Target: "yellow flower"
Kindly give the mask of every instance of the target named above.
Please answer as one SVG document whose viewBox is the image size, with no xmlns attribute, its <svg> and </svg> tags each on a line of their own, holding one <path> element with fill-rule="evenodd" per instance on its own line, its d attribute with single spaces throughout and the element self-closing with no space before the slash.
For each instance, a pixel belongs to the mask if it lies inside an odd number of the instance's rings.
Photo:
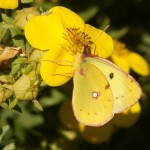
<svg viewBox="0 0 150 150">
<path fill-rule="evenodd" d="M 0 0 L 0 8 L 7 9 L 14 9 L 18 7 L 18 0 Z"/>
<path fill-rule="evenodd" d="M 138 121 L 141 111 L 141 107 L 139 102 L 137 103 L 129 109 L 125 111 L 124 112 L 119 114 L 115 114 L 114 118 L 113 119 L 113 124 L 119 127 L 129 127 L 133 125 Z"/>
<path fill-rule="evenodd" d="M 66 100 L 61 106 L 59 110 L 59 118 L 62 124 L 69 129 L 74 130 L 78 130 L 78 126 L 79 124 L 75 118 L 73 113 L 71 101 L 70 100 Z"/>
<path fill-rule="evenodd" d="M 149 65 L 144 58 L 140 55 L 134 52 L 129 51 L 126 47 L 125 44 L 120 42 L 116 40 L 114 40 L 114 50 L 111 56 L 112 61 L 128 73 L 129 73 L 130 69 L 132 69 L 137 73 L 141 75 L 145 76 L 149 75 L 150 71 L 149 69 Z"/>
<path fill-rule="evenodd" d="M 71 106 L 71 102 L 70 100 L 66 100 L 61 106 L 59 112 L 59 117 L 62 124 L 67 128 L 71 130 L 72 130 L 76 131 L 79 135 L 80 136 L 86 141 L 90 143 L 97 144 L 102 143 L 108 141 L 111 136 L 113 133 L 113 126 L 112 121 L 111 121 L 103 126 L 99 127 L 94 127 L 86 126 L 82 124 L 78 123 L 74 116 L 73 111 Z"/>
<path fill-rule="evenodd" d="M 111 121 L 106 124 L 102 126 L 98 127 L 94 127 L 82 125 L 80 124 L 79 132 L 83 138 L 85 140 L 90 143 L 95 144 L 99 144 L 105 142 L 109 140 L 113 133 L 113 126 Z"/>
<path fill-rule="evenodd" d="M 65 83 L 72 77 L 74 72 L 73 65 L 76 59 L 75 58 L 76 55 L 80 55 L 83 51 L 85 46 L 89 46 L 92 52 L 93 53 L 104 58 L 110 56 L 113 50 L 113 42 L 110 36 L 109 36 L 104 32 L 89 25 L 84 23 L 84 22 L 80 16 L 68 9 L 60 6 L 56 6 L 49 10 L 46 15 L 33 17 L 28 21 L 25 27 L 25 35 L 30 44 L 34 47 L 43 50 L 49 50 L 45 54 L 41 63 L 41 75 L 43 79 L 48 85 L 52 86 L 56 86 L 61 85 Z"/>
</svg>

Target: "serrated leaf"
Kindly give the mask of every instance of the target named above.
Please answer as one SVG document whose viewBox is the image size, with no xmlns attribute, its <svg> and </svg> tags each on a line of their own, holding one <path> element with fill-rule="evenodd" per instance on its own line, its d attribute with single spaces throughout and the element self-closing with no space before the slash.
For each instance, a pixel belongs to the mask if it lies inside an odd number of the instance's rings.
<svg viewBox="0 0 150 150">
<path fill-rule="evenodd" d="M 0 23 L 0 29 L 2 30 L 12 28 L 15 26 L 12 24 L 7 24 L 7 23 L 3 21 L 3 22 Z"/>
<path fill-rule="evenodd" d="M 27 75 L 23 74 L 14 84 L 13 86 L 14 90 L 14 93 L 17 99 L 21 99 L 25 96 L 27 92 L 30 87 L 30 81 Z"/>
<path fill-rule="evenodd" d="M 5 101 L 10 97 L 12 96 L 13 92 L 13 90 L 12 85 L 5 84 L 1 85 L 0 83 L 0 103 L 4 102 Z"/>
<path fill-rule="evenodd" d="M 14 84 L 13 86 L 14 92 L 15 95 L 17 99 L 22 100 L 31 100 L 35 99 L 38 93 L 38 88 L 36 87 L 33 88 L 30 81 L 29 77 L 27 75 L 23 74 Z"/>
<path fill-rule="evenodd" d="M 9 75 L 0 75 L 0 81 L 6 83 L 14 83 L 13 76 Z"/>
<path fill-rule="evenodd" d="M 25 49 L 24 35 L 23 34 L 21 30 L 15 27 L 13 28 L 11 28 L 9 29 L 11 33 L 12 39 L 13 37 L 13 42 L 15 46 L 20 47 L 23 49 Z"/>
<path fill-rule="evenodd" d="M 0 42 L 1 42 L 3 38 L 7 31 L 7 29 L 1 29 L 0 27 Z"/>
<path fill-rule="evenodd" d="M 3 21 L 3 22 L 0 23 L 0 26 L 1 30 L 13 28 L 15 26 L 12 24 L 7 24 L 7 23 Z"/>
<path fill-rule="evenodd" d="M 24 35 L 21 30 L 16 27 L 15 27 L 14 23 L 15 23 L 13 19 L 4 14 L 2 14 L 2 18 L 5 23 L 13 26 L 10 28 L 9 29 L 11 33 L 11 35 L 13 39 L 14 45 L 18 47 L 22 47 L 20 48 L 25 49 L 24 36 Z"/>
<path fill-rule="evenodd" d="M 7 31 L 8 29 L 13 27 L 13 25 L 12 24 L 8 24 L 5 22 L 1 22 L 0 25 L 0 42 L 5 39 L 3 39 L 7 33 Z"/>
<path fill-rule="evenodd" d="M 2 20 L 7 24 L 14 24 L 14 20 L 6 15 L 7 14 L 2 14 Z"/>
<path fill-rule="evenodd" d="M 19 10 L 17 11 L 17 15 L 15 17 L 15 26 L 21 29 L 24 29 L 26 22 L 32 17 L 38 15 L 40 15 L 40 13 L 35 7 L 31 7 L 29 8 L 25 8 L 21 10 Z"/>
<path fill-rule="evenodd" d="M 43 111 L 43 107 L 42 106 L 37 100 L 34 100 L 32 101 L 34 105 L 38 110 Z"/>
</svg>

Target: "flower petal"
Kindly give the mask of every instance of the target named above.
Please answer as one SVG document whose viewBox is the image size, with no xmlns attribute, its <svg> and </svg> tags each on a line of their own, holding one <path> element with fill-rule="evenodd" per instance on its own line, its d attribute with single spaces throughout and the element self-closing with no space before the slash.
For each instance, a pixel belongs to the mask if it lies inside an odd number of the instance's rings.
<svg viewBox="0 0 150 150">
<path fill-rule="evenodd" d="M 18 0 L 0 0 L 0 8 L 7 9 L 14 9 L 18 7 Z"/>
<path fill-rule="evenodd" d="M 67 8 L 60 6 L 56 6 L 52 8 L 49 10 L 49 14 L 50 13 L 53 15 L 55 15 L 55 17 L 60 17 L 61 21 L 61 25 L 62 24 L 64 28 L 71 27 L 79 27 L 81 31 L 82 30 L 85 28 L 85 24 L 82 18 L 74 12 Z"/>
<path fill-rule="evenodd" d="M 127 60 L 114 54 L 112 54 L 111 58 L 115 64 L 121 68 L 126 72 L 129 73 L 130 68 L 129 64 Z"/>
<path fill-rule="evenodd" d="M 25 30 L 25 35 L 30 44 L 34 47 L 43 50 L 47 50 L 54 46 L 64 42 L 62 34 L 64 31 L 63 26 L 59 23 L 58 18 L 52 15 L 48 16 L 37 16 L 33 17 L 26 23 Z"/>
<path fill-rule="evenodd" d="M 136 53 L 132 52 L 130 52 L 127 58 L 130 65 L 133 70 L 137 73 L 141 75 L 146 76 L 150 74 L 149 65 L 143 57 Z"/>
<path fill-rule="evenodd" d="M 49 51 L 45 53 L 45 54 L 42 60 L 40 70 L 41 75 L 43 79 L 48 85 L 53 86 L 58 86 L 63 84 L 67 82 L 73 75 L 73 67 L 71 63 L 72 62 L 74 62 L 74 55 L 73 57 L 70 53 L 63 49 L 59 47 L 56 47 Z"/>
<path fill-rule="evenodd" d="M 113 41 L 111 37 L 106 33 L 105 32 L 94 27 L 88 24 L 86 24 L 85 29 L 85 33 L 86 33 L 93 39 L 90 39 L 94 42 L 96 49 L 96 54 L 101 57 L 106 58 L 112 54 L 113 50 Z"/>
<path fill-rule="evenodd" d="M 48 15 L 46 16 L 40 16 L 32 17 L 26 24 L 25 31 L 25 35 L 30 44 L 34 47 L 38 48 L 42 50 L 47 50 L 51 48 L 62 44 L 66 42 L 66 41 L 64 38 L 64 34 L 66 31 L 68 26 L 69 27 L 79 27 L 82 31 L 84 27 L 84 21 L 76 14 L 70 10 L 64 7 L 56 6 L 49 10 Z"/>
</svg>

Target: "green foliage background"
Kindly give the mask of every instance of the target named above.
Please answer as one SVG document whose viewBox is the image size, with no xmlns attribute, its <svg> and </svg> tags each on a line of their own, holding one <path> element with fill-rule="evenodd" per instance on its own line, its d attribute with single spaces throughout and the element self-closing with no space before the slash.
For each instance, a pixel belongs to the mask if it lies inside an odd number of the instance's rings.
<svg viewBox="0 0 150 150">
<path fill-rule="evenodd" d="M 150 141 L 149 143 L 150 134 L 150 76 L 146 77 L 142 77 L 132 72 L 130 73 L 138 80 L 142 87 L 144 93 L 141 102 L 142 110 L 140 118 L 134 126 L 125 129 L 121 128 L 118 132 L 114 133 L 110 140 L 102 144 L 94 145 L 80 139 L 70 140 L 60 132 L 63 127 L 59 119 L 58 114 L 59 108 L 64 100 L 71 99 L 73 86 L 71 81 L 60 87 L 53 88 L 45 85 L 40 86 L 38 90 L 38 95 L 37 99 L 43 107 L 44 111 L 42 112 L 34 107 L 31 101 L 20 101 L 16 107 L 11 110 L 0 107 L 0 127 L 1 131 L 0 138 L 0 149 L 7 150 L 57 150 L 100 150 L 98 149 L 107 150 L 123 150 L 128 149 L 145 150 L 150 149 Z M 96 0 L 52 0 L 39 4 L 31 2 L 29 3 L 19 3 L 18 9 L 26 8 L 32 6 L 44 11 L 56 5 L 64 6 L 71 9 L 83 17 L 86 22 L 98 28 L 103 29 L 106 25 L 111 24 L 107 31 L 113 38 L 117 38 L 126 43 L 128 48 L 142 55 L 150 63 L 150 19 L 149 15 L 150 5 L 150 0 Z M 6 46 L 20 46 L 25 41 L 23 33 L 21 29 L 12 29 L 3 40 L 2 44 Z M 14 16 L 16 10 L 2 10 L 1 8 L 0 12 L 10 17 Z M 3 68 L 1 63 L 0 74 L 7 73 L 11 70 L 12 64 L 9 63 L 8 69 Z M 15 37 L 15 30 L 21 35 L 21 38 Z M 23 47 L 27 48 L 29 45 L 26 43 Z M 1 16 L 0 21 L 5 16 Z M 19 43 L 15 41 L 19 39 Z M 13 36 L 13 43 L 11 40 Z M 22 66 L 16 66 L 16 68 Z"/>
</svg>

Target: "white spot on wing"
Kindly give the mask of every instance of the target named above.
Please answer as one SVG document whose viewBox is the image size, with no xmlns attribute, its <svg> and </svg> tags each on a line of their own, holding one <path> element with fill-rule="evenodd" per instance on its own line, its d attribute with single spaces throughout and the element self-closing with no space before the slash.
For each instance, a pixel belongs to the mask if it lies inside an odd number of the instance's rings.
<svg viewBox="0 0 150 150">
<path fill-rule="evenodd" d="M 94 92 L 96 91 L 92 92 L 92 98 L 96 99 L 100 96 L 100 92 Z"/>
</svg>

